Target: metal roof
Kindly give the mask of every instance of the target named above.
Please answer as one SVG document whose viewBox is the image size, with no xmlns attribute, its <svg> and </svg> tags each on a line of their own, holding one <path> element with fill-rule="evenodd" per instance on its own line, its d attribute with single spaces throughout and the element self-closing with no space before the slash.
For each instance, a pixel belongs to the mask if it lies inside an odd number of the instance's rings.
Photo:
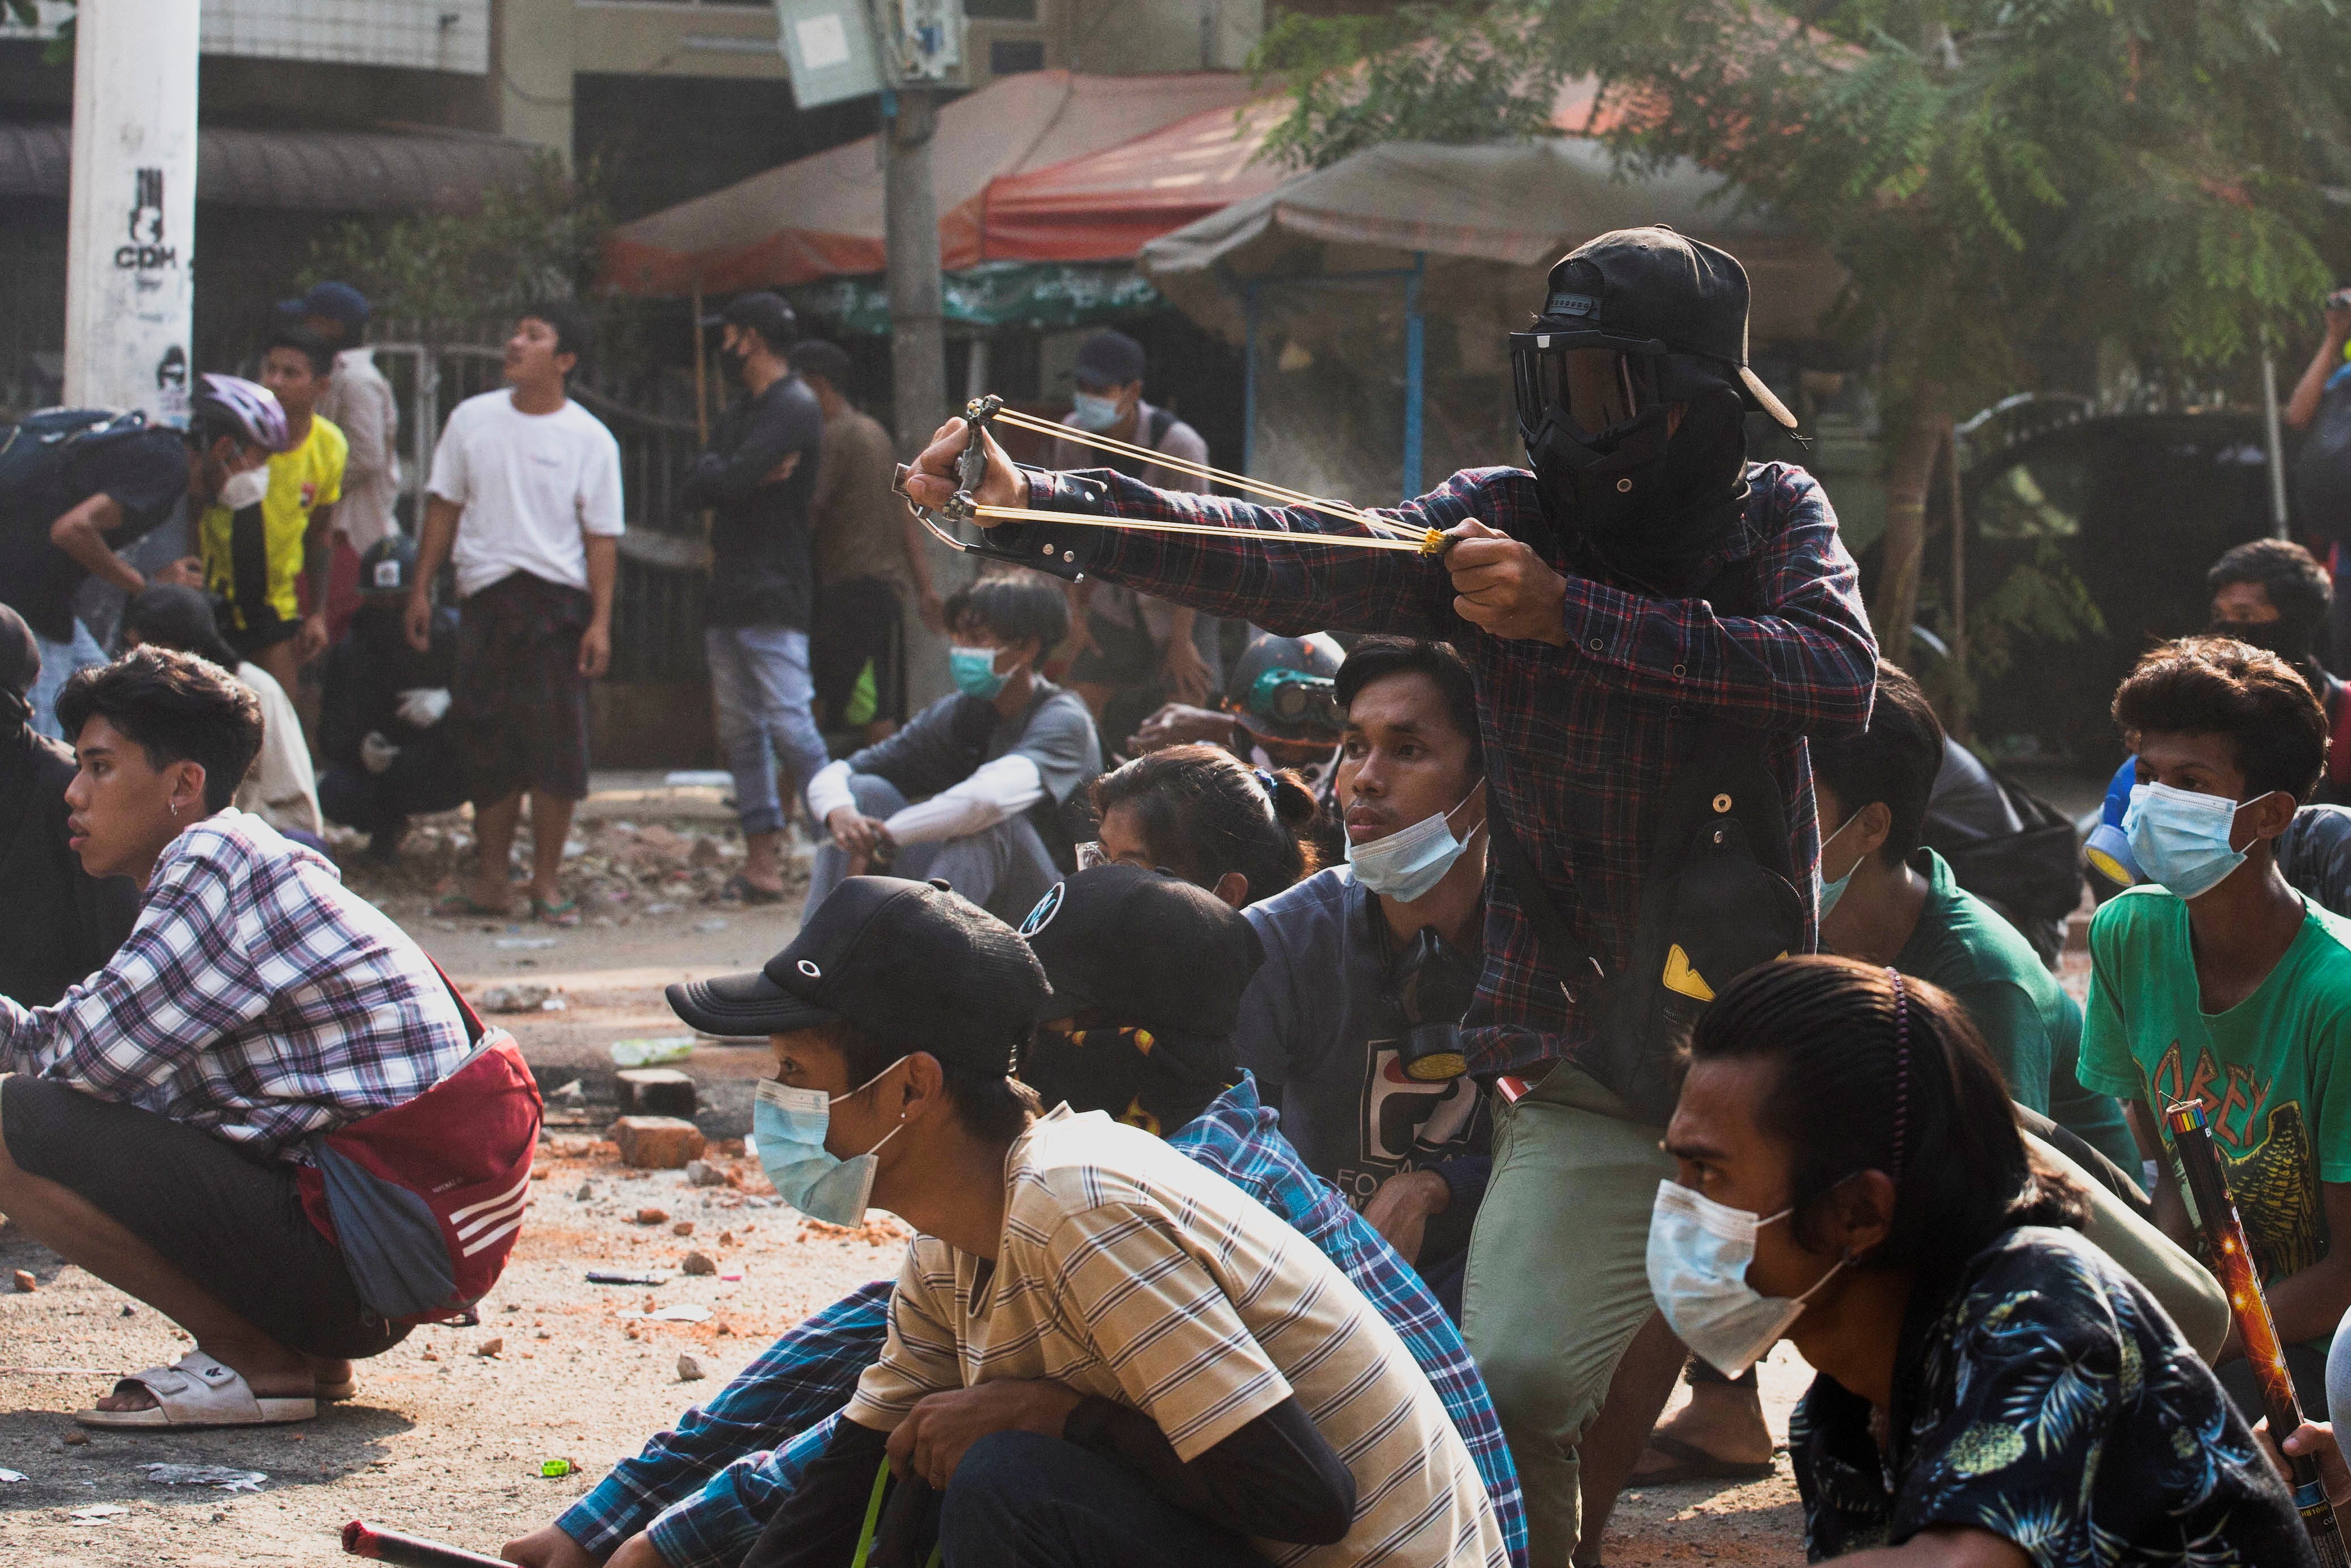
<svg viewBox="0 0 2351 1568">
<path fill-rule="evenodd" d="M 379 213 L 469 207 L 486 187 L 517 183 L 528 175 L 540 149 L 530 143 L 479 133 L 434 130 L 368 131 L 204 128 L 199 132 L 198 199 L 200 203 L 276 210 Z M 70 141 L 68 123 L 0 123 L 0 197 L 67 196 Z"/>
</svg>

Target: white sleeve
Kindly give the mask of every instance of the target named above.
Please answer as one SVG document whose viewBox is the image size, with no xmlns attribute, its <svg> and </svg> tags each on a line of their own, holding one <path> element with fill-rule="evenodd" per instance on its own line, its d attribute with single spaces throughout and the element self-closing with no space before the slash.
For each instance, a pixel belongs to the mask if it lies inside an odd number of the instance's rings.
<svg viewBox="0 0 2351 1568">
<path fill-rule="evenodd" d="M 618 536 L 625 531 L 623 487 L 619 444 L 607 427 L 590 417 L 600 440 L 587 464 L 578 501 L 580 523 L 585 534 L 591 536 Z"/>
<path fill-rule="evenodd" d="M 829 763 L 811 778 L 804 791 L 811 819 L 820 825 L 824 824 L 833 811 L 845 807 L 854 810 L 856 803 L 849 783 L 851 768 L 847 759 L 836 759 Z"/>
<path fill-rule="evenodd" d="M 1043 779 L 1034 759 L 1014 752 L 985 764 L 964 780 L 920 803 L 898 810 L 885 824 L 892 839 L 901 845 L 947 840 L 979 832 L 1021 812 L 1046 798 Z"/>
<path fill-rule="evenodd" d="M 432 496 L 461 507 L 470 498 L 465 428 L 465 403 L 461 403 L 449 415 L 434 447 L 427 489 Z"/>
</svg>

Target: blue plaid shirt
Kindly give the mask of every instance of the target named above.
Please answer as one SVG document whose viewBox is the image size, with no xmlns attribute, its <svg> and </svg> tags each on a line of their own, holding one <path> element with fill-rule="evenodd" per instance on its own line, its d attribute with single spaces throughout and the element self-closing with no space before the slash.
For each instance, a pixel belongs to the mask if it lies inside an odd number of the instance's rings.
<svg viewBox="0 0 2351 1568">
<path fill-rule="evenodd" d="M 830 1437 L 861 1375 L 882 1354 L 893 1281 L 871 1283 L 789 1331 L 705 1406 L 686 1412 L 676 1429 L 655 1437 L 639 1456 L 623 1461 L 557 1521 L 584 1550 L 601 1558 L 646 1528 L 670 1568 L 733 1568 Z M 1453 1324 L 1416 1274 L 1332 1187 L 1310 1172 L 1278 1130 L 1278 1113 L 1260 1105 L 1253 1081 L 1246 1077 L 1168 1141 L 1174 1146 L 1248 1192 L 1319 1247 L 1375 1306 L 1413 1354 L 1440 1396 L 1489 1489 L 1514 1568 L 1524 1568 L 1528 1535 L 1520 1483 L 1484 1383 Z"/>
</svg>

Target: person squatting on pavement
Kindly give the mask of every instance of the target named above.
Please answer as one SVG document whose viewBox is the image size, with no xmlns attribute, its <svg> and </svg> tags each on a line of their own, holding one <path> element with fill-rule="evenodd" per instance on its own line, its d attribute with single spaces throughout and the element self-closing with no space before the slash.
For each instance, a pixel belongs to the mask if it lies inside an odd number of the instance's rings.
<svg viewBox="0 0 2351 1568">
<path fill-rule="evenodd" d="M 488 1292 L 521 1226 L 540 1120 L 537 1090 L 510 1037 L 483 1026 L 414 941 L 370 903 L 343 887 L 333 863 L 229 804 L 262 739 L 254 694 L 211 661 L 149 646 L 69 679 L 57 705 L 79 763 L 67 794 L 72 847 L 91 876 L 129 876 L 143 888 L 143 906 L 121 950 L 52 1005 L 29 1009 L 0 998 L 0 1211 L 36 1239 L 181 1324 L 196 1343 L 176 1364 L 133 1373 L 78 1420 L 85 1426 L 141 1428 L 256 1425 L 311 1419 L 319 1399 L 349 1397 L 351 1360 L 382 1354 L 422 1321 L 449 1321 Z"/>
<path fill-rule="evenodd" d="M 1141 1124 L 1289 1224 L 1368 1300 L 1416 1364 L 1399 1375 L 1426 1382 L 1475 1465 L 1512 1563 L 1523 1562 L 1524 1529 L 1517 1480 L 1480 1378 L 1435 1300 L 1332 1188 L 1307 1172 L 1237 1064 L 1227 1035 L 1259 950 L 1247 923 L 1204 890 L 1135 866 L 1103 866 L 1055 885 L 1025 924 L 1053 997 L 1029 1004 L 1041 1021 L 1021 1059 L 1021 1078 L 1046 1101 Z M 734 1568 L 832 1442 L 860 1376 L 885 1354 L 892 1285 L 880 1281 L 791 1329 L 709 1404 L 689 1412 L 549 1526 L 507 1545 L 507 1556 L 531 1568 L 578 1568 L 607 1559 L 617 1568 Z M 671 1002 L 687 1020 L 722 1020 L 736 1032 L 827 1012 L 835 1021 L 778 1036 L 778 1052 L 832 1030 L 860 1053 L 906 1049 L 933 1009 L 960 1005 L 961 1034 L 1029 1027 L 1026 1019 L 967 1007 L 974 966 L 951 951 L 955 928 L 987 930 L 969 903 L 918 883 L 866 877 L 847 882 L 762 973 L 671 988 Z M 763 1089 L 757 1114 L 762 1162 L 804 1211 L 854 1222 L 885 1182 L 912 1178 L 897 1139 L 841 1163 L 825 1132 L 795 1131 L 778 1084 Z M 1071 1396 L 1040 1383 L 970 1390 L 957 1420 L 1008 1397 L 1054 1434 L 1069 1428 Z M 1189 1518 L 1170 1549 L 1225 1540 Z M 1176 1506 L 1194 1514 L 1215 1500 L 1196 1492 Z M 865 1037 L 875 1030 L 898 1043 L 877 1049 Z"/>
<path fill-rule="evenodd" d="M 843 878 L 885 869 L 902 876 L 943 879 L 1003 919 L 1018 919 L 1075 861 L 1075 842 L 1062 810 L 1102 768 L 1096 727 L 1082 701 L 1042 676 L 1038 663 L 1068 630 L 1068 613 L 1061 589 L 1046 579 L 1026 572 L 984 577 L 950 597 L 951 668 L 958 691 L 926 706 L 902 731 L 823 768 L 806 788 L 810 812 L 831 835 L 814 858 L 806 907 L 812 910 Z"/>
<path fill-rule="evenodd" d="M 1008 558 L 1101 579 L 1287 633 L 1332 628 L 1452 640 L 1475 673 L 1492 850 L 1482 974 L 1461 1035 L 1471 1073 L 1500 1083 L 1491 1180 L 1468 1259 L 1464 1328 L 1494 1394 L 1527 1490 L 1533 1562 L 1565 1568 L 1582 1523 L 1579 1455 L 1625 1345 L 1652 1312 L 1642 1262 L 1655 1183 L 1671 1168 L 1657 1143 L 1672 1094 L 1659 1026 L 1707 988 L 1706 962 L 1722 972 L 1813 945 L 1818 845 L 1804 737 L 1853 733 L 1867 721 L 1877 659 L 1852 562 L 1822 486 L 1800 468 L 1746 463 L 1743 416 L 1751 406 L 1791 426 L 1794 420 L 1745 365 L 1748 280 L 1735 257 L 1660 227 L 1604 235 L 1561 259 L 1531 329 L 1510 336 L 1521 432 L 1533 469 L 1470 469 L 1381 517 L 1450 538 L 1443 559 L 1315 543 L 1315 535 L 1363 530 L 1319 512 L 1154 489 L 1105 469 L 1077 476 L 1017 469 L 990 437 L 979 503 L 1223 527 L 1230 538 L 1023 521 L 989 531 Z M 1698 823 L 1719 795 L 1741 826 L 1735 904 L 1677 895 L 1687 879 L 1651 872 L 1699 862 Z M 905 483 L 918 506 L 946 505 L 969 427 L 944 425 Z M 1703 915 L 1719 956 L 1674 968 L 1643 906 Z M 1646 1434 L 1619 1443 L 1592 1491 L 1612 1497 Z"/>
</svg>

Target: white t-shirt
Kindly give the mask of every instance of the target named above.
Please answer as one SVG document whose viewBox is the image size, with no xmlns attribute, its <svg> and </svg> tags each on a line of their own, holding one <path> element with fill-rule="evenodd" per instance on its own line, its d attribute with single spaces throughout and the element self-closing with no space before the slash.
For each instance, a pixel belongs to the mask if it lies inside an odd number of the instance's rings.
<svg viewBox="0 0 2351 1568">
<path fill-rule="evenodd" d="M 578 403 L 568 399 L 554 413 L 529 416 L 515 410 L 510 392 L 501 389 L 467 399 L 450 413 L 434 458 L 428 489 L 433 496 L 464 507 L 453 551 L 460 598 L 469 596 L 518 570 L 560 585 L 587 590 L 585 534 L 617 536 L 624 531 L 620 453 L 611 431 Z"/>
<path fill-rule="evenodd" d="M 236 678 L 254 691 L 259 699 L 264 727 L 263 747 L 233 800 L 236 808 L 255 814 L 280 831 L 298 830 L 322 836 L 326 828 L 316 786 L 316 776 L 295 706 L 280 685 L 261 666 L 247 661 L 236 669 Z"/>
</svg>

